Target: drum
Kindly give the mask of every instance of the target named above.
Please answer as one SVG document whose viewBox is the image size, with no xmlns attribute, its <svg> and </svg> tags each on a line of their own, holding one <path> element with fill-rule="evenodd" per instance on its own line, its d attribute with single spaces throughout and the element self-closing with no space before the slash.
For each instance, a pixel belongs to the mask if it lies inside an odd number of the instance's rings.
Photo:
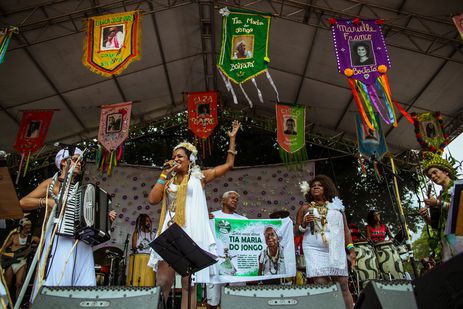
<svg viewBox="0 0 463 309">
<path fill-rule="evenodd" d="M 404 279 L 404 270 L 403 263 L 400 257 L 399 253 L 397 249 L 391 241 L 383 241 L 375 244 L 376 253 L 380 270 L 385 280 L 400 279 Z"/>
<path fill-rule="evenodd" d="M 95 273 L 96 277 L 96 282 L 97 286 L 103 286 L 105 285 L 105 281 L 106 277 L 105 273 L 99 272 L 98 271 Z"/>
<path fill-rule="evenodd" d="M 126 285 L 129 286 L 149 286 L 151 287 L 155 285 L 155 273 L 152 268 L 147 265 L 151 254 L 131 254 L 130 257 L 128 267 L 128 273 Z"/>
<path fill-rule="evenodd" d="M 359 282 L 359 285 L 363 288 L 366 283 L 370 280 L 380 278 L 380 274 L 378 266 L 377 259 L 375 252 L 373 248 L 367 241 L 354 243 L 354 247 L 356 254 L 356 262 L 357 266 L 353 270 L 356 278 Z"/>
<path fill-rule="evenodd" d="M 296 262 L 297 270 L 306 272 L 306 262 L 304 256 L 305 255 L 302 255 L 296 254 Z"/>
</svg>

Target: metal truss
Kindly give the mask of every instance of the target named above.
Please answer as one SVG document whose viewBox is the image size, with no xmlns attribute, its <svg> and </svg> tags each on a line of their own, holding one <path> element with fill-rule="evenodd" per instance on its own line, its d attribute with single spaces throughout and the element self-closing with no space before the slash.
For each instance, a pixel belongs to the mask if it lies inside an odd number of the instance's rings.
<svg viewBox="0 0 463 309">
<path fill-rule="evenodd" d="M 216 56 L 215 49 L 216 51 L 215 40 L 215 23 L 214 19 L 215 15 L 214 6 L 213 0 L 198 0 L 199 18 L 199 22 L 201 35 L 202 51 L 205 79 L 205 89 L 210 90 L 217 89 L 217 77 L 216 73 L 217 71 L 215 67 L 216 61 Z"/>
</svg>

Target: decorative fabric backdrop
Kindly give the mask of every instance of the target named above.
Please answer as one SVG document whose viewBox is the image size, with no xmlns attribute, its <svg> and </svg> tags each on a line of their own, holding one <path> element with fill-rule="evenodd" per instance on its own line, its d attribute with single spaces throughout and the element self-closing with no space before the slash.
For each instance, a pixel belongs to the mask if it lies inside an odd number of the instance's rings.
<svg viewBox="0 0 463 309">
<path fill-rule="evenodd" d="M 238 213 L 253 219 L 268 219 L 270 213 L 280 210 L 286 210 L 290 212 L 290 216 L 293 220 L 299 207 L 303 202 L 303 197 L 299 187 L 299 182 L 303 180 L 310 181 L 315 175 L 315 162 L 307 162 L 302 165 L 302 170 L 292 170 L 282 165 L 278 165 L 243 168 L 236 168 L 220 178 L 206 186 L 206 193 L 208 205 L 210 211 L 221 209 L 221 197 L 224 192 L 232 190 L 237 191 L 240 195 L 240 203 L 238 207 Z M 89 163 L 84 174 L 84 182 L 97 184 L 112 196 L 113 206 L 118 213 L 113 230 L 110 241 L 100 246 L 106 247 L 113 246 L 123 249 L 124 242 L 128 234 L 132 235 L 137 217 L 141 212 L 149 215 L 154 223 L 158 222 L 161 209 L 160 205 L 149 205 L 147 196 L 161 171 L 156 168 L 131 166 L 121 166 L 114 170 L 113 174 L 109 177 L 101 173 L 95 164 Z M 152 224 L 156 230 L 157 224 Z"/>
</svg>

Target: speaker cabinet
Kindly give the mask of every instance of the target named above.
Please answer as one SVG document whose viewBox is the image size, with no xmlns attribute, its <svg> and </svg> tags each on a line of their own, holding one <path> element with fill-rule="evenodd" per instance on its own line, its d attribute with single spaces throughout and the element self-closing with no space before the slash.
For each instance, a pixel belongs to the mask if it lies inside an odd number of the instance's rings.
<svg viewBox="0 0 463 309">
<path fill-rule="evenodd" d="M 463 308 L 463 253 L 462 253 L 426 273 L 425 275 L 414 280 L 415 294 L 418 306 L 425 309 L 430 308 L 434 309 L 443 308 L 448 309 Z"/>
<path fill-rule="evenodd" d="M 79 308 L 96 308 L 121 309 L 132 308 L 134 309 L 157 308 L 160 294 L 159 287 L 129 287 L 119 286 L 97 287 L 51 287 L 44 286 L 40 290 L 36 297 L 31 309 L 60 309 L 64 308 L 68 309 Z"/>
<path fill-rule="evenodd" d="M 245 286 L 225 287 L 222 292 L 221 309 L 249 308 L 256 309 L 269 308 L 292 308 L 297 309 L 302 308 L 306 309 L 315 308 L 340 308 L 344 309 L 345 306 L 340 286 L 334 283 L 327 285 L 284 286 L 276 285 Z"/>
<path fill-rule="evenodd" d="M 374 280 L 369 282 L 359 296 L 354 308 L 368 309 L 373 308 L 377 309 L 381 308 L 386 309 L 418 309 L 414 296 L 412 282 L 404 280 L 386 281 L 380 281 Z"/>
</svg>

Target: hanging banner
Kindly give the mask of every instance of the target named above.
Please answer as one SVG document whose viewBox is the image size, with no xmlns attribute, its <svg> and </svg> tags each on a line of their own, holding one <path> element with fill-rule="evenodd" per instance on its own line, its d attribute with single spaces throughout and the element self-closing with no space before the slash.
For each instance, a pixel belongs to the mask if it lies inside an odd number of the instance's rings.
<svg viewBox="0 0 463 309">
<path fill-rule="evenodd" d="M 287 104 L 276 104 L 277 139 L 280 147 L 288 153 L 295 153 L 305 146 L 305 106 L 301 105 Z"/>
<path fill-rule="evenodd" d="M 377 114 L 375 114 L 376 120 L 378 124 L 378 130 L 372 130 L 363 124 L 360 114 L 356 114 L 356 121 L 357 133 L 358 147 L 360 154 L 368 157 L 372 157 L 379 161 L 383 158 L 384 154 L 388 151 L 384 136 L 382 129 L 381 123 Z"/>
<path fill-rule="evenodd" d="M 453 16 L 452 19 L 454 23 L 462 38 L 463 40 L 463 13 L 461 13 L 461 14 Z"/>
<path fill-rule="evenodd" d="M 420 144 L 423 149 L 435 153 L 442 154 L 445 147 L 449 142 L 448 136 L 445 132 L 443 120 L 440 112 L 427 112 L 425 113 L 419 113 L 421 114 L 412 113 L 412 117 L 414 121 L 415 131 L 416 136 L 417 140 Z"/>
<path fill-rule="evenodd" d="M 188 107 L 189 125 L 189 129 L 197 136 L 202 139 L 206 139 L 209 137 L 216 127 L 218 122 L 217 111 L 217 92 L 213 91 L 209 92 L 194 92 L 188 93 Z"/>
<path fill-rule="evenodd" d="M 392 96 L 386 73 L 391 66 L 381 26 L 384 22 L 381 20 L 364 20 L 357 18 L 353 20 L 335 19 L 330 17 L 329 22 L 330 22 L 339 72 L 345 75 L 348 79 L 350 87 L 362 118 L 363 123 L 373 130 L 378 129 L 378 123 L 374 115 L 375 110 L 386 123 L 397 126 L 397 119 L 394 108 L 398 103 L 392 100 Z M 403 108 L 398 107 L 401 112 L 407 117 L 408 115 Z"/>
<path fill-rule="evenodd" d="M 27 154 L 32 153 L 36 151 L 43 146 L 49 127 L 52 118 L 55 110 L 31 110 L 29 111 L 24 111 L 14 147 L 19 153 L 23 154 Z"/>
<path fill-rule="evenodd" d="M 98 140 L 105 149 L 107 151 L 111 152 L 115 150 L 127 139 L 129 131 L 132 102 L 123 103 L 101 106 L 100 122 Z"/>
<path fill-rule="evenodd" d="M 84 41 L 84 47 L 83 64 L 93 72 L 101 75 L 107 77 L 120 74 L 132 61 L 140 59 L 141 35 L 141 16 L 138 11 L 127 12 L 91 17 L 87 21 L 87 32 Z"/>
<path fill-rule="evenodd" d="M 0 63 L 1 65 L 4 61 L 6 52 L 10 42 L 13 32 L 17 32 L 19 30 L 15 27 L 8 27 L 10 28 L 5 28 L 1 30 L 0 31 Z"/>
<path fill-rule="evenodd" d="M 216 267 L 217 273 L 210 280 L 215 283 L 254 281 L 278 278 L 294 277 L 296 273 L 293 226 L 291 219 L 287 218 L 283 219 L 271 219 L 267 220 L 253 219 L 220 219 L 216 218 L 214 221 L 214 231 L 217 242 L 218 262 L 212 267 Z"/>
<path fill-rule="evenodd" d="M 232 94 L 235 103 L 237 103 L 236 96 L 230 82 L 231 81 L 239 85 L 250 105 L 252 106 L 252 102 L 242 88 L 241 84 L 251 79 L 257 90 L 260 101 L 263 102 L 262 94 L 258 88 L 254 77 L 265 72 L 268 79 L 278 96 L 278 92 L 268 71 L 268 65 L 270 61 L 268 54 L 268 47 L 269 33 L 271 22 L 271 15 L 266 13 L 261 13 L 245 10 L 227 8 L 223 8 L 218 11 L 222 16 L 222 28 L 221 47 L 219 61 L 217 66 L 228 89 Z"/>
</svg>

